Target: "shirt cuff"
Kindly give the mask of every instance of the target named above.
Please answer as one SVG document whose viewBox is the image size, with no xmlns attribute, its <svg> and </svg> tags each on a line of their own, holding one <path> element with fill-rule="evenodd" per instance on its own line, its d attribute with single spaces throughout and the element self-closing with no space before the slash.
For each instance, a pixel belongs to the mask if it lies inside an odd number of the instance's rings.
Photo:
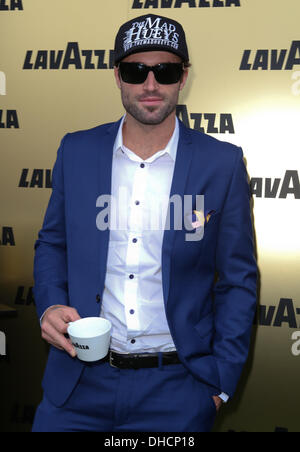
<svg viewBox="0 0 300 452">
<path fill-rule="evenodd" d="M 228 399 L 229 401 L 229 396 L 227 394 L 223 393 L 222 393 L 218 395 L 219 399 L 220 397 L 224 403 L 227 403 Z"/>
<path fill-rule="evenodd" d="M 44 312 L 39 320 L 40 320 L 40 328 L 42 325 L 42 321 L 45 315 L 48 310 L 55 307 L 55 306 L 59 307 L 59 305 L 53 305 L 49 307 L 48 307 Z"/>
</svg>

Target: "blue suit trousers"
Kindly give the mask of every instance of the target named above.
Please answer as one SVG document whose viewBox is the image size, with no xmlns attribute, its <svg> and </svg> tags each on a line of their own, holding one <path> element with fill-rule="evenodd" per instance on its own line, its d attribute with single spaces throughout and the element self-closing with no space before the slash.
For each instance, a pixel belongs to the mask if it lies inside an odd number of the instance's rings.
<svg viewBox="0 0 300 452">
<path fill-rule="evenodd" d="M 216 409 L 212 395 L 216 394 L 215 390 L 192 376 L 182 364 L 168 365 L 160 365 L 156 368 L 144 369 L 120 369 L 112 367 L 108 362 L 100 362 L 86 365 L 79 382 L 65 404 L 61 407 L 57 407 L 48 399 L 46 393 L 37 410 L 32 430 L 34 432 L 209 432 L 212 427 L 216 413 Z"/>
</svg>

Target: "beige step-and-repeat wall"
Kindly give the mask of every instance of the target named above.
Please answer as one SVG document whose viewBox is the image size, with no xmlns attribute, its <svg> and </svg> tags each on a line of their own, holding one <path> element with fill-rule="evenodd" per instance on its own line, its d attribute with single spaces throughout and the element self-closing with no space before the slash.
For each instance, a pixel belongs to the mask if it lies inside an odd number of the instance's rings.
<svg viewBox="0 0 300 452">
<path fill-rule="evenodd" d="M 300 0 L 8 0 L 0 0 L 0 136 L 1 154 L 0 177 L 0 304 L 10 308 L 0 307 L 0 431 L 30 431 L 33 414 L 41 397 L 41 380 L 47 355 L 47 347 L 41 339 L 32 293 L 34 245 L 51 191 L 51 174 L 59 142 L 65 133 L 116 120 L 123 114 L 119 91 L 115 85 L 112 68 L 114 37 L 119 26 L 130 18 L 148 13 L 158 14 L 179 20 L 186 30 L 192 65 L 189 82 L 181 96 L 177 115 L 190 127 L 243 147 L 252 189 L 258 262 L 260 271 L 259 297 L 250 355 L 235 398 L 220 412 L 215 427 L 215 432 L 240 431 L 256 432 L 300 431 L 299 405 L 300 355 L 300 143 L 299 139 L 300 117 Z"/>
</svg>

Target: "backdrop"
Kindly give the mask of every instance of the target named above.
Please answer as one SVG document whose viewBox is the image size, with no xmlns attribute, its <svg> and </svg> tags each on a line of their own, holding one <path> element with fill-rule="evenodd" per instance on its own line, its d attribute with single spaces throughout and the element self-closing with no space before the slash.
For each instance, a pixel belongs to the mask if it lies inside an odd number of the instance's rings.
<svg viewBox="0 0 300 452">
<path fill-rule="evenodd" d="M 1 281 L 0 296 L 0 316 L 1 428 L 5 431 L 30 431 L 33 414 L 41 397 L 41 381 L 48 350 L 41 338 L 32 295 L 34 243 L 41 225 L 50 194 L 52 169 L 59 143 L 65 133 L 87 128 L 118 119 L 123 113 L 119 92 L 114 81 L 112 68 L 114 37 L 120 25 L 129 19 L 149 12 L 171 17 L 181 22 L 186 30 L 192 65 L 188 84 L 181 96 L 177 111 L 179 117 L 189 126 L 243 147 L 253 194 L 253 210 L 260 277 L 259 297 L 250 355 L 236 396 L 218 415 L 215 432 L 246 431 L 253 432 L 300 431 L 299 413 L 300 345 L 300 243 L 299 234 L 300 212 L 299 149 L 300 99 L 300 41 L 299 28 L 300 0 L 84 0 L 0 0 L 0 127 L 1 153 L 0 179 L 1 183 L 0 250 Z"/>
</svg>

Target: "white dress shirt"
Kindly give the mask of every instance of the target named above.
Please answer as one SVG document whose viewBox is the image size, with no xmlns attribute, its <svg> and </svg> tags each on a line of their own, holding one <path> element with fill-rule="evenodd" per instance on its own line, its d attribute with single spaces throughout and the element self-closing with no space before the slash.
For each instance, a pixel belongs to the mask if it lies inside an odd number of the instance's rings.
<svg viewBox="0 0 300 452">
<path fill-rule="evenodd" d="M 112 322 L 111 349 L 123 353 L 136 353 L 165 351 L 174 351 L 175 347 L 169 329 L 166 317 L 163 297 L 161 259 L 163 235 L 179 137 L 179 127 L 177 117 L 173 134 L 165 149 L 144 160 L 124 146 L 122 131 L 125 116 L 120 125 L 113 151 L 112 182 L 112 197 L 115 204 L 116 219 L 112 214 L 105 284 L 102 303 L 101 316 Z"/>
</svg>

